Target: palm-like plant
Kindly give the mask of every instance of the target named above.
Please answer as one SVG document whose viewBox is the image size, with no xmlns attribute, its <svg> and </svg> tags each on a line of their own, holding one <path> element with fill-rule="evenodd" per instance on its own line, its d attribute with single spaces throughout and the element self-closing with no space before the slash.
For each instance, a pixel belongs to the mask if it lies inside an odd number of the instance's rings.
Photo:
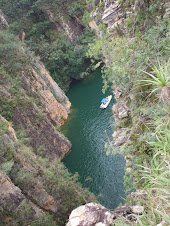
<svg viewBox="0 0 170 226">
<path fill-rule="evenodd" d="M 150 95 L 154 93 L 159 93 L 159 96 L 163 103 L 169 105 L 170 97 L 169 93 L 170 91 L 170 70 L 169 72 L 170 61 L 168 61 L 166 65 L 163 66 L 162 67 L 158 61 L 158 67 L 154 66 L 151 66 L 152 70 L 153 73 L 149 73 L 145 71 L 142 71 L 150 77 L 145 77 L 145 79 L 140 81 L 143 86 L 152 86 L 150 93 Z"/>
</svg>

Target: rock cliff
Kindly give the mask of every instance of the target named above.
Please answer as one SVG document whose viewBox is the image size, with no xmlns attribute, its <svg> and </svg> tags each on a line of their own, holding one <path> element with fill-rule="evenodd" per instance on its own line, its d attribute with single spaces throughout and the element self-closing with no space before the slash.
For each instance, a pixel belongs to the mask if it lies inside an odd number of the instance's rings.
<svg viewBox="0 0 170 226">
<path fill-rule="evenodd" d="M 27 49 L 26 44 L 8 31 L 8 25 L 4 15 L 0 10 L 0 18 L 2 26 L 0 29 L 0 61 L 1 65 L 0 70 L 0 151 L 0 216 L 2 225 L 19 225 L 35 223 L 49 225 L 63 225 L 72 209 L 79 205 L 83 204 L 94 199 L 93 195 L 83 189 L 80 185 L 76 183 L 78 178 L 71 176 L 60 160 L 68 153 L 71 148 L 71 144 L 68 140 L 60 131 L 60 127 L 67 119 L 70 112 L 71 103 L 65 94 L 55 81 L 51 77 L 49 72 L 34 54 Z"/>
<path fill-rule="evenodd" d="M 51 156 L 51 158 L 59 157 L 61 159 L 70 150 L 71 146 L 70 142 L 58 131 L 56 129 L 62 125 L 67 118 L 70 111 L 71 104 L 65 94 L 51 77 L 49 73 L 46 69 L 43 64 L 30 56 L 28 50 L 25 49 L 26 47 L 16 40 L 6 40 L 5 35 L 8 35 L 8 31 L 0 31 L 4 48 L 3 53 L 4 55 L 1 61 L 4 65 L 4 69 L 2 69 L 0 76 L 0 96 L 1 104 L 0 108 L 2 115 L 3 115 L 13 122 L 15 129 L 25 130 L 32 146 L 37 149 L 41 146 L 45 156 Z M 16 72 L 14 68 L 9 71 L 8 64 L 8 59 L 11 63 L 11 68 L 15 66 L 12 62 L 16 61 L 16 67 L 19 67 Z M 5 46 L 8 48 L 9 42 L 12 47 L 5 50 Z M 4 19 L 1 17 L 1 23 L 4 23 Z M 29 62 L 25 64 L 26 60 Z M 15 45 L 18 45 L 16 49 Z M 8 76 L 5 74 L 8 73 Z"/>
<path fill-rule="evenodd" d="M 40 70 L 36 72 L 30 65 L 29 71 L 22 71 L 22 74 L 18 78 L 18 82 L 21 81 L 21 87 L 22 93 L 20 97 L 24 99 L 23 107 L 13 106 L 13 114 L 12 119 L 15 128 L 20 129 L 25 129 L 30 140 L 32 146 L 36 148 L 40 146 L 44 146 L 44 150 L 47 156 L 50 152 L 51 157 L 55 157 L 63 158 L 66 153 L 70 150 L 71 146 L 70 142 L 61 134 L 56 130 L 55 126 L 61 126 L 66 118 L 67 120 L 69 110 L 71 105 L 68 99 L 61 90 L 58 86 L 52 79 L 49 74 L 43 66 Z M 1 110 L 3 114 L 5 106 L 8 107 L 8 103 L 4 104 L 4 100 L 8 100 L 9 103 L 10 99 L 12 104 L 17 100 L 18 96 L 13 95 L 10 91 L 11 87 L 8 83 L 4 84 L 4 83 L 0 85 L 1 95 L 1 100 L 4 105 L 1 105 Z M 3 78 L 1 74 L 1 82 Z M 35 101 L 39 102 L 36 105 Z M 25 107 L 29 105 L 31 107 Z"/>
<path fill-rule="evenodd" d="M 63 225 L 63 221 L 66 221 L 67 215 L 70 211 L 78 205 L 85 203 L 88 200 L 94 199 L 94 197 L 85 192 L 79 185 L 75 183 L 75 179 L 69 174 L 58 158 L 58 152 L 54 153 L 47 153 L 46 158 L 40 157 L 41 153 L 35 154 L 35 147 L 32 148 L 22 137 L 17 138 L 15 131 L 9 122 L 0 115 L 0 147 L 1 151 L 0 156 L 0 216 L 2 225 L 10 224 L 30 224 L 36 222 L 50 224 Z M 56 145 L 59 145 L 60 140 L 56 141 Z M 49 133 L 54 133 L 55 131 L 49 131 Z M 59 140 L 61 135 L 57 134 Z"/>
</svg>

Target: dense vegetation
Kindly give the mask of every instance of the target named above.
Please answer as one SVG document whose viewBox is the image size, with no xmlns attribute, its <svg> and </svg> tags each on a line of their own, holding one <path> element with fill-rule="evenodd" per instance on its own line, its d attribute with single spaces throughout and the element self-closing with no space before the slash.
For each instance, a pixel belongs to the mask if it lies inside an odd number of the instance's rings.
<svg viewBox="0 0 170 226">
<path fill-rule="evenodd" d="M 141 225 L 155 225 L 160 222 L 163 216 L 169 221 L 168 213 L 169 179 L 169 146 L 170 142 L 169 123 L 169 47 L 169 21 L 165 14 L 165 1 L 145 0 L 144 6 L 135 10 L 131 16 L 127 18 L 125 27 L 120 25 L 119 32 L 115 29 L 110 36 L 107 31 L 107 27 L 103 24 L 98 12 L 97 17 L 98 26 L 104 35 L 95 39 L 93 44 L 94 34 L 87 26 L 91 15 L 87 11 L 81 22 L 86 5 L 85 1 L 60 0 L 14 0 L 0 0 L 0 7 L 7 16 L 10 23 L 10 32 L 0 32 L 0 66 L 1 86 L 6 88 L 0 91 L 0 113 L 8 120 L 12 122 L 16 109 L 31 109 L 35 100 L 38 107 L 40 101 L 34 96 L 26 95 L 19 78 L 23 69 L 29 71 L 29 65 L 32 58 L 38 56 L 44 62 L 54 78 L 63 89 L 67 90 L 72 78 L 78 79 L 88 74 L 89 68 L 89 59 L 92 58 L 92 62 L 98 62 L 97 67 L 101 60 L 107 56 L 106 65 L 102 68 L 104 85 L 103 91 L 109 86 L 119 86 L 123 91 L 123 96 L 127 101 L 131 112 L 128 120 L 116 127 L 127 128 L 130 133 L 129 138 L 126 143 L 116 150 L 121 152 L 130 160 L 127 165 L 128 171 L 127 179 L 133 179 L 134 188 L 144 188 L 149 193 L 149 201 L 145 202 L 146 212 L 137 222 Z M 52 164 L 41 153 L 37 158 L 35 165 L 40 167 L 42 175 L 41 184 L 56 200 L 64 195 L 65 203 L 62 207 L 57 217 L 48 215 L 44 221 L 44 225 L 57 223 L 62 225 L 67 217 L 67 213 L 80 204 L 85 203 L 88 198 L 89 193 L 73 182 L 77 181 L 74 176 L 71 180 L 69 174 L 62 164 L 56 160 Z M 20 161 L 16 155 L 17 151 L 34 163 L 33 150 L 29 147 L 29 140 L 23 131 L 18 131 L 19 140 L 17 144 L 2 151 L 0 156 L 1 170 L 8 174 L 17 185 L 23 189 L 27 186 L 34 186 L 36 174 L 25 172 Z M 74 36 L 70 37 L 67 27 L 68 23 L 74 32 L 74 24 L 79 24 Z M 118 0 L 125 11 L 134 1 L 126 1 Z M 19 41 L 16 35 L 22 35 L 23 30 L 26 34 L 25 44 Z M 37 120 L 45 116 L 43 111 L 36 115 Z M 6 133 L 6 126 L 4 123 L 1 127 L 1 134 Z M 103 11 L 103 0 L 99 6 Z M 10 98 L 4 95 L 10 93 Z M 36 226 L 40 222 L 34 222 Z"/>
<path fill-rule="evenodd" d="M 38 131 L 40 123 L 47 122 L 47 116 L 40 102 L 39 97 L 36 93 L 37 92 L 31 93 L 29 89 L 24 89 L 24 82 L 22 78 L 23 73 L 25 73 L 27 77 L 31 76 L 31 62 L 33 58 L 38 60 L 32 52 L 28 49 L 24 43 L 20 42 L 16 36 L 8 31 L 0 31 L 0 106 L 0 113 L 6 120 L 10 121 L 16 133 L 18 140 L 11 142 L 8 137 L 9 134 L 7 122 L 0 121 L 0 169 L 9 176 L 13 183 L 21 189 L 23 194 L 29 197 L 29 191 L 36 191 L 36 189 L 40 187 L 40 193 L 43 188 L 49 195 L 51 195 L 57 204 L 58 210 L 56 214 L 53 214 L 48 212 L 43 217 L 39 217 L 37 220 L 33 219 L 34 215 L 28 203 L 20 212 L 14 213 L 8 211 L 4 211 L 0 207 L 0 225 L 4 225 L 7 218 L 8 220 L 8 225 L 62 225 L 66 222 L 69 213 L 75 208 L 80 205 L 95 199 L 89 191 L 81 187 L 81 185 L 77 182 L 78 176 L 76 175 L 72 176 L 64 166 L 62 162 L 57 157 L 54 161 L 49 160 L 49 156 L 45 155 L 45 150 L 43 146 L 36 148 L 31 145 L 31 141 L 28 130 L 24 129 L 23 120 L 24 116 L 28 118 L 35 110 L 35 104 L 38 110 L 34 116 L 34 123 L 28 126 Z M 27 113 L 20 118 L 19 119 L 19 124 L 17 121 L 18 115 L 22 112 Z M 25 161 L 28 167 L 24 166 Z M 31 167 L 31 171 L 28 169 Z"/>
<path fill-rule="evenodd" d="M 109 86 L 119 86 L 123 91 L 123 96 L 126 100 L 131 111 L 129 120 L 116 126 L 127 128 L 127 132 L 130 133 L 127 142 L 115 151 L 119 151 L 129 159 L 127 167 L 131 177 L 128 176 L 125 181 L 128 183 L 127 179 L 133 178 L 134 188 L 146 189 L 149 195 L 149 201 L 145 204 L 147 208 L 145 215 L 137 221 L 141 225 L 156 225 L 163 216 L 169 222 L 168 214 L 169 180 L 169 162 L 170 158 L 169 153 L 170 144 L 169 121 L 169 105 L 170 73 L 169 68 L 170 64 L 169 59 L 169 21 L 167 16 L 165 16 L 165 5 L 166 1 L 158 1 L 146 1 L 143 7 L 137 9 L 133 13 L 126 21 L 126 28 L 120 25 L 119 29 L 125 31 L 123 36 L 115 30 L 112 35 L 108 34 L 107 30 L 105 26 L 100 26 L 103 33 L 102 37 L 96 39 L 95 44 L 90 44 L 89 54 L 93 59 L 100 60 L 101 56 L 107 59 L 106 64 L 103 68 L 104 90 Z M 124 1 L 120 1 L 125 11 L 130 4 L 124 5 Z M 102 23 L 99 18 L 97 23 Z M 113 150 L 112 146 L 110 149 Z"/>
<path fill-rule="evenodd" d="M 54 214 L 47 212 L 45 216 L 35 220 L 29 205 L 24 206 L 24 209 L 16 214 L 9 211 L 3 211 L 3 208 L 0 209 L 0 215 L 2 226 L 8 218 L 9 225 L 15 224 L 48 225 L 64 225 L 70 212 L 79 205 L 95 200 L 93 196 L 77 182 L 78 175 L 72 176 L 58 159 L 51 161 L 47 152 L 47 148 L 37 143 L 37 148 L 31 144 L 30 131 L 38 131 L 42 123 L 47 123 L 48 118 L 41 105 L 39 97 L 36 92 L 31 92 L 31 87 L 25 87 L 25 83 L 23 75 L 31 79 L 32 63 L 39 60 L 43 61 L 53 77 L 61 87 L 67 90 L 72 78 L 80 79 L 88 74 L 89 60 L 86 54 L 88 47 L 88 43 L 92 41 L 94 33 L 81 24 L 81 18 L 85 4 L 81 1 L 46 1 L 18 0 L 16 1 L 0 1 L 0 7 L 6 16 L 10 26 L 8 31 L 0 30 L 0 113 L 6 120 L 10 121 L 17 134 L 18 140 L 7 145 L 4 140 L 8 135 L 8 127 L 6 123 L 1 123 L 0 128 L 0 169 L 11 178 L 12 182 L 21 189 L 24 194 L 29 199 L 28 191 L 33 191 L 40 187 L 52 196 L 58 207 L 58 211 Z M 34 121 L 29 124 L 29 129 L 24 129 L 24 120 L 29 117 Z M 25 160 L 32 169 L 31 171 L 22 165 Z M 67 34 L 67 25 L 70 29 Z M 50 19 L 50 15 L 54 15 L 54 17 Z M 49 131 L 45 131 L 47 137 Z M 59 146 L 56 145 L 56 152 Z M 73 36 L 69 35 L 73 33 Z"/>
<path fill-rule="evenodd" d="M 40 56 L 41 61 L 44 63 L 54 79 L 65 91 L 68 90 L 72 78 L 79 79 L 87 75 L 89 71 L 90 62 L 88 57 L 86 55 L 88 48 L 88 43 L 93 41 L 94 33 L 89 29 L 84 27 L 81 21 L 86 4 L 86 1 L 56 1 L 58 0 L 48 1 L 45 0 L 41 1 L 37 0 L 37 1 L 30 0 L 14 1 L 13 0 L 7 1 L 2 0 L 0 3 L 0 7 L 6 16 L 7 16 L 10 23 L 10 28 L 11 32 L 21 37 L 23 31 L 25 34 L 25 42 L 36 55 Z"/>
</svg>

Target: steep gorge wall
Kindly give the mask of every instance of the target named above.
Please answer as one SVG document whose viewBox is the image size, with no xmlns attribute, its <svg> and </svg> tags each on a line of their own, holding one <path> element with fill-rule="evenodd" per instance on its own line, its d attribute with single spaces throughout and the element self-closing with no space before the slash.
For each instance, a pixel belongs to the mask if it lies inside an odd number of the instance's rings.
<svg viewBox="0 0 170 226">
<path fill-rule="evenodd" d="M 27 145 L 25 145 L 23 141 L 17 138 L 14 130 L 9 122 L 0 115 L 0 176 L 0 216 L 2 225 L 10 224 L 30 224 L 35 223 L 46 224 L 63 225 L 67 218 L 67 215 L 72 209 L 88 200 L 95 199 L 88 193 L 86 193 L 79 185 L 75 183 L 75 179 L 70 175 L 60 161 L 56 157 L 52 159 L 48 160 L 49 155 L 45 159 L 34 153 L 34 149 Z"/>
<path fill-rule="evenodd" d="M 63 225 L 72 209 L 82 204 L 95 199 L 88 191 L 86 191 L 78 184 L 76 184 L 76 177 L 71 176 L 60 161 L 71 149 L 71 143 L 60 132 L 59 128 L 67 119 L 70 112 L 71 104 L 67 97 L 51 76 L 43 64 L 29 51 L 24 43 L 20 42 L 16 36 L 11 34 L 8 30 L 8 24 L 3 13 L 0 12 L 0 17 L 2 26 L 0 30 L 0 62 L 2 67 L 0 69 L 0 168 L 0 217 L 2 225 L 21 224 L 29 224 L 36 223 L 48 225 Z"/>
<path fill-rule="evenodd" d="M 26 72 L 24 68 L 18 77 L 17 83 L 21 82 L 18 88 L 17 86 L 18 92 L 15 90 L 12 92 L 16 92 L 16 96 L 11 92 L 14 81 L 12 77 L 10 79 L 6 79 L 5 75 L 1 72 L 1 83 L 0 87 L 1 93 L 1 110 L 2 114 L 7 115 L 7 119 L 11 110 L 11 115 L 10 119 L 13 123 L 15 128 L 18 130 L 26 130 L 27 135 L 30 139 L 30 142 L 33 147 L 38 149 L 42 145 L 46 156 L 50 154 L 52 158 L 56 156 L 56 157 L 63 158 L 66 153 L 70 150 L 71 146 L 70 142 L 62 135 L 56 130 L 55 126 L 57 127 L 61 126 L 66 119 L 67 119 L 71 104 L 68 99 L 63 92 L 53 80 L 42 64 L 38 64 L 40 70 L 34 69 L 30 65 Z M 18 107 L 21 103 L 22 107 Z"/>
<path fill-rule="evenodd" d="M 70 111 L 71 104 L 64 93 L 50 75 L 42 63 L 31 57 L 29 52 L 19 41 L 13 40 L 5 41 L 4 32 L 7 36 L 9 31 L 5 31 L 9 26 L 4 27 L 4 24 L 8 24 L 2 12 L 1 14 L 1 22 L 2 26 L 1 35 L 5 46 L 9 45 L 8 41 L 11 42 L 12 48 L 7 50 L 9 55 L 1 60 L 2 64 L 4 64 L 4 69 L 2 69 L 0 77 L 1 81 L 0 87 L 1 95 L 1 110 L 2 114 L 7 115 L 7 118 L 11 119 L 14 125 L 17 130 L 26 130 L 27 135 L 30 139 L 31 145 L 36 149 L 42 147 L 43 154 L 52 158 L 58 157 L 61 159 L 70 150 L 71 146 L 70 142 L 61 134 L 56 130 L 55 126 L 60 127 L 67 118 Z M 20 68 L 17 72 L 6 72 L 11 75 L 6 76 L 5 71 L 9 71 L 7 59 L 11 58 L 10 53 L 15 55 L 11 62 L 15 59 L 18 64 L 21 64 Z M 23 60 L 28 61 L 28 63 L 24 64 Z M 18 49 L 15 48 L 15 44 L 18 45 Z M 3 54 L 6 56 L 7 54 L 4 50 Z M 22 108 L 18 106 L 22 104 Z"/>
</svg>

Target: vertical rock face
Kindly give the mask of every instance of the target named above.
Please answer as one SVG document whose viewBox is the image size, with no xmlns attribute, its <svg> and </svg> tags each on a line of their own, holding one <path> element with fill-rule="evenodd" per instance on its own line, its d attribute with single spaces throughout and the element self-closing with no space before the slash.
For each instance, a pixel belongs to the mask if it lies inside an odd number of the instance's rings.
<svg viewBox="0 0 170 226">
<path fill-rule="evenodd" d="M 17 127 L 23 127 L 27 130 L 27 134 L 30 136 L 32 146 L 37 148 L 41 145 L 45 155 L 49 158 L 54 158 L 56 157 L 63 158 L 65 154 L 69 151 L 71 147 L 71 143 L 60 133 L 55 129 L 55 126 L 61 126 L 64 122 L 67 119 L 71 104 L 65 94 L 53 80 L 43 65 L 39 64 L 36 64 L 38 70 L 31 68 L 29 73 L 23 72 L 21 79 L 23 82 L 23 86 L 26 91 L 34 97 L 37 97 L 42 107 L 43 111 L 34 103 L 30 109 L 30 107 L 25 110 L 20 109 L 16 108 L 14 120 Z"/>
<path fill-rule="evenodd" d="M 107 4 L 106 5 L 105 11 L 104 11 L 102 19 L 105 24 L 112 24 L 117 21 L 117 20 L 123 16 L 123 12 L 118 1 L 113 1 L 113 3 Z"/>
<path fill-rule="evenodd" d="M 102 9 L 103 7 L 102 3 L 100 2 L 92 16 L 93 20 L 99 22 L 99 19 L 97 18 L 100 18 L 100 22 L 101 22 L 106 25 L 107 29 L 109 33 L 113 33 L 115 29 L 119 36 L 121 36 L 126 33 L 126 28 L 125 26 L 126 22 L 126 18 L 128 18 L 132 13 L 132 7 L 128 1 L 124 1 L 121 3 L 125 6 L 122 7 L 122 6 L 118 0 L 105 0 L 104 3 L 104 9 Z M 96 30 L 98 36 L 101 37 L 102 35 L 102 31 L 97 27 L 99 26 L 95 26 L 95 30 Z M 120 27 L 121 24 L 121 29 Z"/>
<path fill-rule="evenodd" d="M 62 33 L 67 34 L 69 40 L 72 42 L 78 37 L 82 34 L 84 27 L 81 22 L 79 18 L 77 16 L 71 17 L 70 16 L 69 20 L 64 19 L 65 14 L 69 13 L 62 10 L 59 12 L 53 12 L 53 11 L 48 9 L 47 11 L 46 9 L 46 14 L 47 14 L 49 19 L 55 26 L 58 31 Z M 57 19 L 55 18 L 60 18 L 60 22 L 55 20 Z"/>
<path fill-rule="evenodd" d="M 27 53 L 22 46 L 21 48 L 17 50 L 17 55 L 22 54 L 23 60 L 27 60 L 29 63 L 25 66 L 24 64 L 17 77 L 12 75 L 8 76 L 4 73 L 0 74 L 0 110 L 4 116 L 11 116 L 10 121 L 13 121 L 13 126 L 15 130 L 25 130 L 30 141 L 31 145 L 36 153 L 41 150 L 41 155 L 44 155 L 48 158 L 54 158 L 59 157 L 61 159 L 68 153 L 71 148 L 71 143 L 57 130 L 64 122 L 68 117 L 70 110 L 71 104 L 67 97 L 57 84 L 52 78 L 42 63 L 34 60 L 28 60 Z M 17 85 L 17 91 L 13 86 Z"/>
<path fill-rule="evenodd" d="M 37 73 L 33 68 L 29 69 L 32 71 L 29 73 L 29 77 L 26 73 L 23 73 L 22 79 L 24 82 L 24 88 L 30 92 L 34 95 L 38 95 L 41 103 L 43 105 L 43 109 L 47 114 L 55 126 L 56 125 L 61 126 L 68 117 L 68 114 L 70 110 L 71 104 L 68 99 L 65 95 L 64 93 L 54 81 L 46 70 L 42 64 L 42 66 L 39 71 L 39 75 L 37 70 Z"/>
<path fill-rule="evenodd" d="M 43 64 L 37 62 L 33 62 L 33 67 L 30 68 L 30 72 L 28 73 L 23 72 L 21 78 L 23 82 L 23 86 L 26 91 L 34 97 L 35 96 L 38 98 L 45 114 L 41 113 L 41 109 L 34 103 L 31 110 L 31 107 L 25 111 L 16 110 L 15 119 L 16 124 L 23 127 L 27 130 L 32 143 L 33 147 L 43 146 L 44 153 L 48 158 L 52 158 L 56 157 L 63 158 L 68 151 L 69 151 L 71 147 L 71 143 L 59 132 L 55 128 L 55 126 L 61 126 L 68 117 L 70 110 L 71 104 L 67 97 L 57 84 L 51 77 L 49 73 L 45 68 Z M 38 114 L 39 119 L 36 118 Z M 34 124 L 36 120 L 36 125 Z"/>
<path fill-rule="evenodd" d="M 17 139 L 15 132 L 9 122 L 0 115 L 0 190 L 0 216 L 1 222 L 8 225 L 8 221 L 15 225 L 23 225 L 25 224 L 29 225 L 35 221 L 41 225 L 43 224 L 44 220 L 47 225 L 54 224 L 49 220 L 48 222 L 48 214 L 53 215 L 59 224 L 55 225 L 63 225 L 63 219 L 66 220 L 67 216 L 71 209 L 81 204 L 84 200 L 88 200 L 89 194 L 87 198 L 83 190 L 79 185 L 75 185 L 71 179 L 68 172 L 56 157 L 54 154 L 49 152 L 45 159 L 35 154 L 30 146 L 26 146 L 21 140 Z M 50 159 L 50 154 L 54 159 Z M 82 198 L 84 194 L 86 198 Z M 38 137 L 36 137 L 38 142 L 39 142 Z"/>
<path fill-rule="evenodd" d="M 50 88 L 60 102 L 63 107 L 64 107 L 69 114 L 70 111 L 71 104 L 68 98 L 65 94 L 57 84 L 52 78 L 49 73 L 44 66 L 44 65 L 36 61 L 33 61 L 33 66 L 39 70 L 43 79 L 46 84 L 47 87 Z"/>
</svg>

